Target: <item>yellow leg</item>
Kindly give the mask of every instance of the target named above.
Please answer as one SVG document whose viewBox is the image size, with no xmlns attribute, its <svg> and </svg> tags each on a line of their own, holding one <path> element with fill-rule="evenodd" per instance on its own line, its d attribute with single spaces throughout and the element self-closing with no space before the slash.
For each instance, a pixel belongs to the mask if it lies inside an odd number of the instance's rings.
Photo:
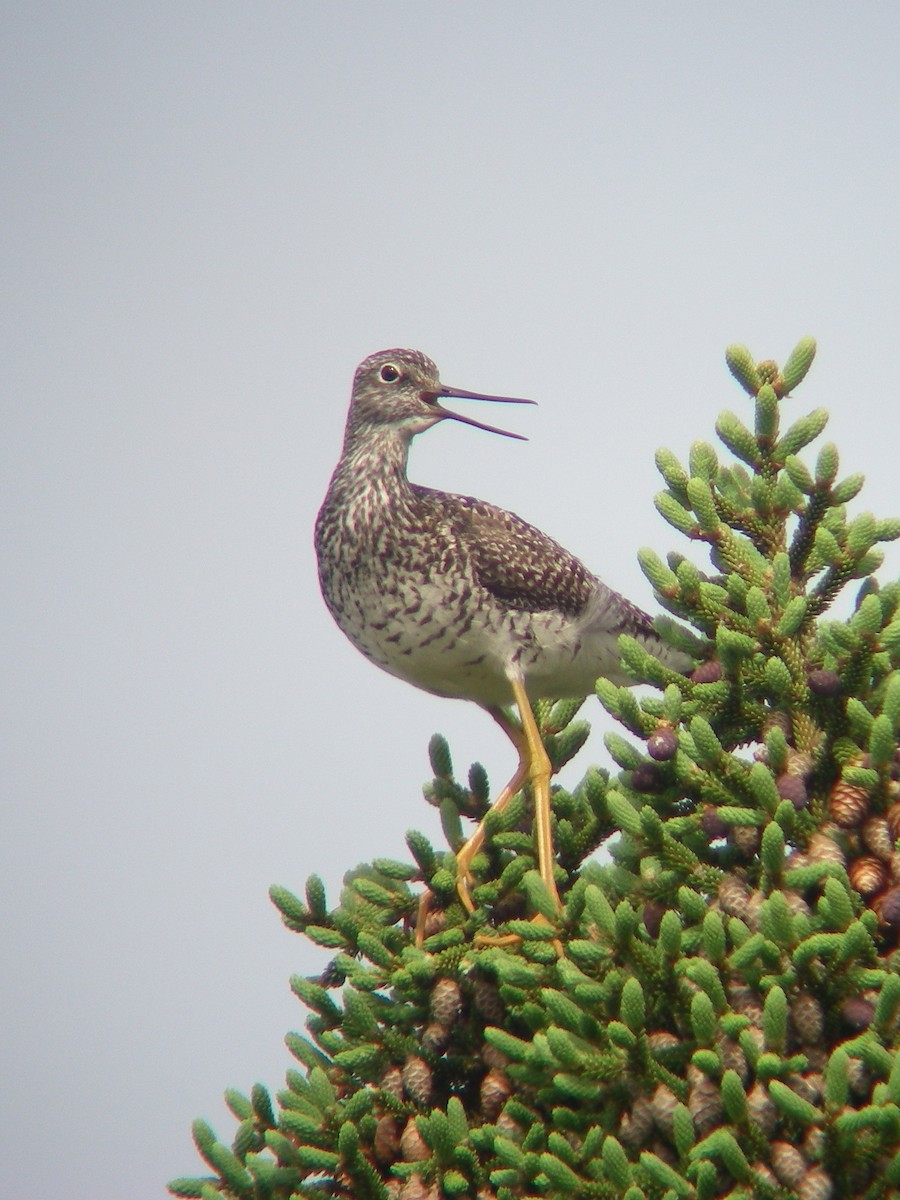
<svg viewBox="0 0 900 1200">
<path fill-rule="evenodd" d="M 433 894 L 429 888 L 425 887 L 420 895 L 419 900 L 415 930 L 415 944 L 418 949 L 422 949 L 424 944 L 427 918 L 429 913 Z"/>
<path fill-rule="evenodd" d="M 554 872 L 554 855 L 551 826 L 550 781 L 552 773 L 551 764 L 543 744 L 521 676 L 512 675 L 510 681 L 519 712 L 528 753 L 528 765 L 534 805 L 534 817 L 539 873 L 559 912 L 562 906 L 556 886 Z"/>
<path fill-rule="evenodd" d="M 524 733 L 515 726 L 500 708 L 491 708 L 487 710 L 508 736 L 517 750 L 519 759 L 516 771 L 491 807 L 492 812 L 502 812 L 521 789 L 529 773 L 528 746 Z M 471 879 L 469 871 L 470 864 L 481 848 L 485 839 L 484 819 L 457 854 L 458 893 L 463 904 L 470 913 L 475 909 L 471 896 Z"/>
<path fill-rule="evenodd" d="M 516 771 L 491 808 L 501 813 L 529 778 L 531 783 L 535 814 L 535 832 L 539 872 L 558 909 L 563 909 L 556 886 L 553 868 L 554 858 L 551 829 L 550 790 L 551 767 L 521 677 L 516 675 L 509 678 L 521 721 L 521 729 L 514 725 L 500 708 L 492 708 L 488 710 L 516 747 L 519 757 Z M 485 841 L 484 820 L 457 854 L 458 892 L 462 902 L 469 912 L 475 911 L 471 895 L 469 867 Z"/>
</svg>

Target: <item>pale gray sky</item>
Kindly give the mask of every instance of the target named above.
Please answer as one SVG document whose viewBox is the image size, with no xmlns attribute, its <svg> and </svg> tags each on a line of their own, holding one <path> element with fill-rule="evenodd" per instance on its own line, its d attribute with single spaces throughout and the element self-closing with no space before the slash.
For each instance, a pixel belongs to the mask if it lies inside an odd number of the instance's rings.
<svg viewBox="0 0 900 1200">
<path fill-rule="evenodd" d="M 318 596 L 310 529 L 339 448 L 352 370 L 369 351 L 396 345 L 424 349 L 456 386 L 535 397 L 541 407 L 514 413 L 527 445 L 447 426 L 420 440 L 412 464 L 416 479 L 489 498 L 541 525 L 637 602 L 653 603 L 634 551 L 684 547 L 653 510 L 655 448 L 709 438 L 722 408 L 748 412 L 721 359 L 730 340 L 782 360 L 800 335 L 816 335 L 821 353 L 790 414 L 826 405 L 845 468 L 870 477 L 855 509 L 896 516 L 897 403 L 890 354 L 898 339 L 898 12 L 895 4 L 370 3 L 84 2 L 4 4 L 0 16 L 3 474 L 2 979 L 3 1046 L 0 1193 L 22 1200 L 160 1197 L 167 1178 L 200 1170 L 188 1124 L 202 1114 L 230 1139 L 223 1088 L 280 1084 L 290 1060 L 281 1036 L 305 1017 L 286 981 L 325 960 L 281 926 L 265 892 L 273 881 L 298 890 L 315 869 L 335 895 L 343 870 L 375 855 L 401 855 L 406 828 L 439 828 L 421 796 L 429 734 L 444 730 L 462 767 L 480 757 L 498 784 L 513 766 L 504 738 L 475 707 L 423 695 L 372 668 L 336 632 Z M 604 752 L 596 737 L 571 778 Z"/>
</svg>

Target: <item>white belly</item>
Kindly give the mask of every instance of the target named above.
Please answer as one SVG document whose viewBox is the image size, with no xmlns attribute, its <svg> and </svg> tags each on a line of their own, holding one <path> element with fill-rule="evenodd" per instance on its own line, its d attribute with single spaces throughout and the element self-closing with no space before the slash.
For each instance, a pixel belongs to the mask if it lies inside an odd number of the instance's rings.
<svg viewBox="0 0 900 1200">
<path fill-rule="evenodd" d="M 337 589 L 339 594 L 327 599 L 341 628 L 362 653 L 387 671 L 423 689 L 439 695 L 471 699 L 483 705 L 507 705 L 513 701 L 509 683 L 511 673 L 521 673 L 531 698 L 589 695 L 598 676 L 605 673 L 626 683 L 620 670 L 615 635 L 585 630 L 578 621 L 554 611 L 535 613 L 506 608 L 481 588 L 461 583 L 458 592 L 450 592 L 427 581 L 406 579 L 389 593 L 372 586 Z"/>
</svg>

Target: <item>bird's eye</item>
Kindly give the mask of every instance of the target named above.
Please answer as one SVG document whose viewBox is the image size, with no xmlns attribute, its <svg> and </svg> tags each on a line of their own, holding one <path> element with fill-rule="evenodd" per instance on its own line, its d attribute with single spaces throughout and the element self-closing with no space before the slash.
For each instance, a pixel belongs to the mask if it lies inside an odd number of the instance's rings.
<svg viewBox="0 0 900 1200">
<path fill-rule="evenodd" d="M 400 372 L 398 368 L 392 364 L 386 364 L 380 369 L 379 376 L 383 382 L 389 383 L 397 381 L 400 377 Z"/>
</svg>

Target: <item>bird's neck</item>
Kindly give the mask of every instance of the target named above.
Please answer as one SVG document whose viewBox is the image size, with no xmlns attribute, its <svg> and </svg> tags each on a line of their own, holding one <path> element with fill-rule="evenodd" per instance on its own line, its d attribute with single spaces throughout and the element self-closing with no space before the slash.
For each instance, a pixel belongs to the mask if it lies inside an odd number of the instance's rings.
<svg viewBox="0 0 900 1200">
<path fill-rule="evenodd" d="M 366 525 L 377 511 L 390 511 L 398 514 L 414 504 L 414 496 L 407 475 L 410 438 L 402 435 L 394 428 L 384 427 L 365 430 L 364 435 L 348 427 L 340 460 L 333 474 L 328 497 L 339 502 L 349 523 L 353 525 Z"/>
</svg>

